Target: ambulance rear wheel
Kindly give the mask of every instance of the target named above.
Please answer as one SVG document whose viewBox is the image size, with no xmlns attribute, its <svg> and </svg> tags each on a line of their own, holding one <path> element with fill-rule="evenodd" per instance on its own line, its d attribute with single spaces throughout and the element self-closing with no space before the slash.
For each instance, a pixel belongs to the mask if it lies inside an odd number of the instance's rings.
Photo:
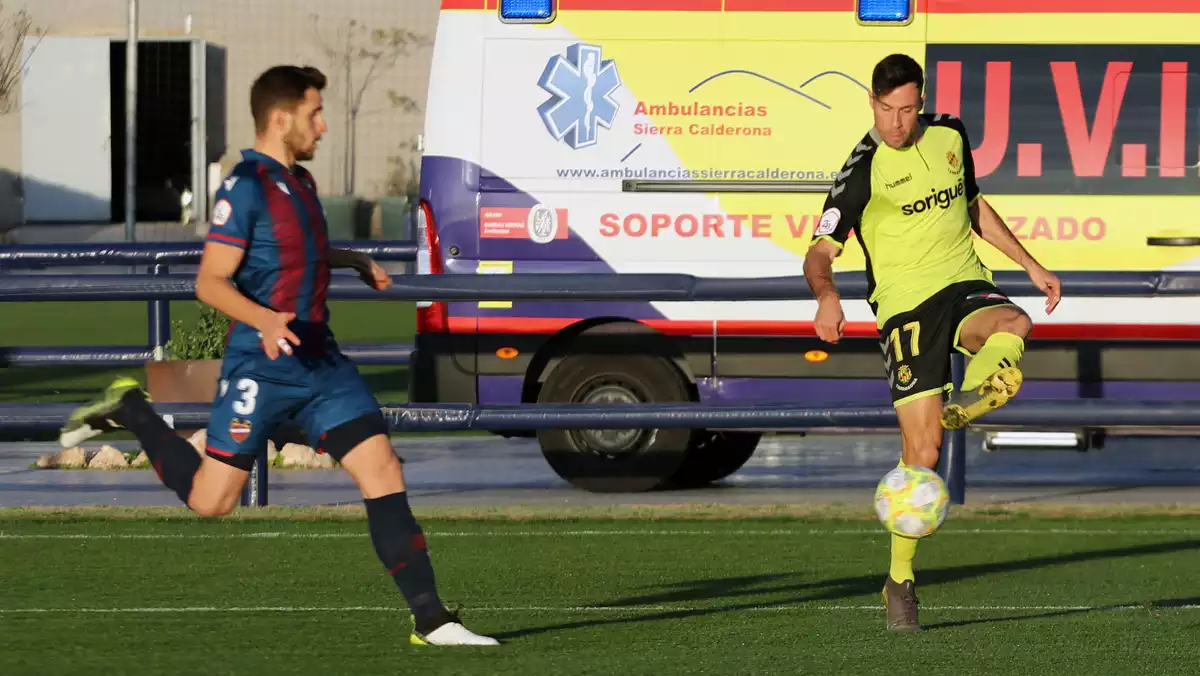
<svg viewBox="0 0 1200 676">
<path fill-rule="evenodd" d="M 696 438 L 687 453 L 684 461 L 670 482 L 672 487 L 681 489 L 701 487 L 720 480 L 738 471 L 753 455 L 761 438 L 761 433 L 755 432 L 699 430 L 696 434 Z"/>
<path fill-rule="evenodd" d="M 683 429 L 539 429 L 537 435 L 544 457 L 557 475 L 580 489 L 600 493 L 643 492 L 662 487 L 680 469 L 692 438 L 692 430 Z M 567 356 L 553 369 L 539 392 L 538 403 L 606 404 L 627 404 L 689 402 L 688 386 L 682 375 L 667 358 L 653 355 Z"/>
</svg>

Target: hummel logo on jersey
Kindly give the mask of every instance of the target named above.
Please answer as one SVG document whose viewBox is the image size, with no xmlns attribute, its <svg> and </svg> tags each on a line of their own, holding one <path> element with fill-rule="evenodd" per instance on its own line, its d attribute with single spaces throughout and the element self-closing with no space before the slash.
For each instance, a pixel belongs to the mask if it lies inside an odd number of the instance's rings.
<svg viewBox="0 0 1200 676">
<path fill-rule="evenodd" d="M 903 206 L 901 210 L 905 215 L 914 215 L 936 207 L 947 210 L 955 200 L 965 194 L 964 182 L 960 179 L 954 187 L 931 191 L 930 195 Z"/>
<path fill-rule="evenodd" d="M 912 175 L 911 173 L 899 179 L 894 182 L 889 183 L 885 182 L 886 189 L 892 189 L 904 184 L 912 180 Z"/>
</svg>

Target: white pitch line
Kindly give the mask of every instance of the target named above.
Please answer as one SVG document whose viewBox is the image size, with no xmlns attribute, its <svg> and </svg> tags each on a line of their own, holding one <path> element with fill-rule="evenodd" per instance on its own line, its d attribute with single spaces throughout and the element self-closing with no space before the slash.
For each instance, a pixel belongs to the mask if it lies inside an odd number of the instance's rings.
<svg viewBox="0 0 1200 676">
<path fill-rule="evenodd" d="M 314 614 L 350 612 L 409 613 L 407 608 L 371 606 L 327 606 L 323 607 L 283 606 L 222 607 L 198 606 L 192 607 L 67 608 L 0 608 L 0 615 L 79 614 L 227 613 L 234 614 L 265 613 Z M 648 605 L 631 605 L 627 606 L 493 606 L 471 607 L 466 610 L 472 613 L 531 613 L 548 612 L 585 614 L 590 613 L 685 612 L 724 611 L 718 606 Z M 1115 605 L 922 605 L 923 611 L 944 612 L 1108 612 L 1146 610 L 1146 606 L 1138 604 Z M 882 611 L 881 605 L 851 605 L 787 604 L 774 606 L 760 606 L 738 609 L 734 612 L 758 612 L 781 613 Z M 1200 604 L 1185 604 L 1176 606 L 1156 607 L 1155 610 L 1200 610 Z"/>
<path fill-rule="evenodd" d="M 667 530 L 557 530 L 535 531 L 427 531 L 428 538 L 455 537 L 580 537 L 679 536 L 732 537 L 839 535 L 864 535 L 879 536 L 887 534 L 880 528 L 857 529 L 698 530 L 685 529 Z M 195 540 L 258 539 L 355 539 L 367 537 L 365 532 L 322 532 L 314 533 L 292 532 L 206 533 L 131 533 L 109 534 L 87 533 L 0 533 L 0 540 Z M 956 529 L 939 531 L 930 537 L 941 537 L 971 535 L 1017 535 L 1040 536 L 1055 535 L 1091 536 L 1108 535 L 1151 536 L 1200 536 L 1200 529 L 1078 529 L 1060 528 L 1038 529 L 996 529 Z"/>
</svg>

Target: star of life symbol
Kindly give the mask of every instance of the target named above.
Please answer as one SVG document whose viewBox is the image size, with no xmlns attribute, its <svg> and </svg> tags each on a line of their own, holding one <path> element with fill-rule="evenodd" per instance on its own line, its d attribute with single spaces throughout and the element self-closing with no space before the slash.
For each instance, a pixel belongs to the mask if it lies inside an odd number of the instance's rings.
<svg viewBox="0 0 1200 676">
<path fill-rule="evenodd" d="M 557 140 L 565 142 L 574 149 L 589 147 L 597 142 L 598 126 L 611 129 L 620 105 L 611 96 L 622 84 L 613 60 L 601 60 L 601 47 L 577 42 L 566 49 L 566 57 L 558 55 L 550 59 L 537 84 L 553 96 L 538 107 L 539 113 L 550 134 Z"/>
</svg>

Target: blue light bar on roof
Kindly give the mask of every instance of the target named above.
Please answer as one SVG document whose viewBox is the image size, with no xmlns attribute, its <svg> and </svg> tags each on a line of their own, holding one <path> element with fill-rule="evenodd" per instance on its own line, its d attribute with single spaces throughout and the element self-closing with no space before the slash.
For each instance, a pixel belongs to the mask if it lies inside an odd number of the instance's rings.
<svg viewBox="0 0 1200 676">
<path fill-rule="evenodd" d="M 912 18 L 912 0 L 858 0 L 857 5 L 858 21 L 866 23 L 906 23 Z"/>
<path fill-rule="evenodd" d="M 500 0 L 499 5 L 500 17 L 502 21 L 517 22 L 538 22 L 542 23 L 552 21 L 554 16 L 554 7 L 556 0 Z"/>
</svg>

